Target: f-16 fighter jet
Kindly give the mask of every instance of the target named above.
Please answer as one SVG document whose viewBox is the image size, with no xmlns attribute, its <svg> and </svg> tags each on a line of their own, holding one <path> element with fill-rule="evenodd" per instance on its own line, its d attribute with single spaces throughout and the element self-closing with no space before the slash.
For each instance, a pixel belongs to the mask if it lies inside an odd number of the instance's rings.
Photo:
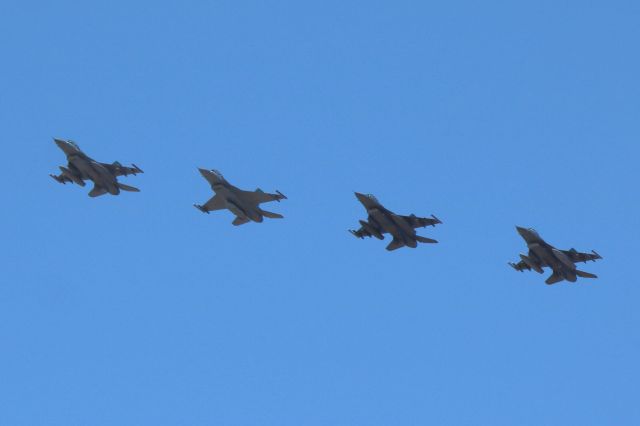
<svg viewBox="0 0 640 426">
<path fill-rule="evenodd" d="M 49 175 L 58 182 L 64 184 L 68 182 L 74 183 L 82 187 L 85 187 L 85 180 L 89 180 L 93 181 L 94 185 L 93 189 L 87 194 L 91 197 L 95 197 L 103 195 L 107 193 L 114 195 L 118 195 L 121 190 L 133 192 L 139 192 L 138 188 L 122 184 L 118 182 L 117 177 L 144 173 L 141 169 L 134 164 L 130 167 L 123 166 L 117 161 L 111 164 L 98 162 L 94 160 L 81 151 L 77 144 L 69 140 L 53 139 L 61 150 L 66 154 L 68 162 L 67 167 L 60 166 L 61 175 Z"/>
<path fill-rule="evenodd" d="M 363 204 L 367 211 L 368 215 L 368 221 L 360 220 L 361 228 L 358 230 L 349 230 L 353 235 L 362 239 L 365 237 L 375 237 L 380 240 L 384 239 L 383 234 L 388 233 L 392 235 L 393 239 L 386 249 L 390 251 L 406 246 L 413 248 L 417 247 L 417 242 L 428 243 L 437 243 L 437 241 L 432 239 L 423 237 L 416 235 L 415 228 L 430 226 L 443 223 L 438 219 L 433 214 L 431 218 L 421 218 L 414 215 L 406 216 L 397 215 L 384 207 L 380 203 L 373 195 L 367 195 L 355 192 L 355 194 L 358 200 Z"/>
<path fill-rule="evenodd" d="M 577 277 L 590 278 L 597 278 L 596 275 L 578 270 L 575 263 L 580 262 L 595 261 L 602 258 L 599 254 L 594 251 L 590 253 L 581 253 L 572 248 L 569 250 L 559 250 L 544 241 L 534 229 L 528 229 L 520 227 L 516 227 L 518 232 L 526 242 L 529 249 L 528 255 L 520 254 L 521 261 L 517 263 L 509 263 L 516 271 L 533 270 L 542 274 L 544 267 L 550 267 L 554 273 L 545 281 L 549 285 L 554 284 L 564 280 L 575 282 Z"/>
<path fill-rule="evenodd" d="M 210 184 L 215 194 L 212 198 L 203 205 L 193 204 L 196 208 L 205 213 L 216 210 L 227 209 L 231 211 L 236 217 L 232 224 L 236 226 L 244 224 L 250 221 L 258 222 L 262 222 L 264 217 L 271 218 L 284 218 L 280 214 L 269 212 L 261 209 L 259 204 L 272 201 L 278 201 L 288 198 L 278 191 L 274 194 L 266 193 L 259 189 L 252 191 L 244 191 L 230 184 L 218 171 L 199 168 L 200 173 Z"/>
</svg>

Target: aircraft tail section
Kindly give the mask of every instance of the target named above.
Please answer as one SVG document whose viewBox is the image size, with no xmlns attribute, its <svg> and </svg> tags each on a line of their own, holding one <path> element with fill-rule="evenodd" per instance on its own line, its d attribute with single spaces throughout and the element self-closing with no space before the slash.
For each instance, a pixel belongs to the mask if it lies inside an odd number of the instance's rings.
<svg viewBox="0 0 640 426">
<path fill-rule="evenodd" d="M 392 251 L 405 246 L 405 244 L 402 240 L 395 238 L 387 245 L 386 250 L 391 251 Z"/>
<path fill-rule="evenodd" d="M 248 218 L 244 217 L 238 217 L 240 216 L 236 217 L 232 223 L 234 226 L 238 226 L 249 222 L 250 221 Z"/>
<path fill-rule="evenodd" d="M 423 243 L 433 243 L 431 244 L 438 243 L 438 241 L 437 240 L 424 237 L 420 236 L 417 236 L 415 237 L 416 241 Z"/>
<path fill-rule="evenodd" d="M 597 278 L 597 275 L 590 273 L 578 270 L 575 271 L 575 272 L 578 277 L 587 278 Z"/>
<path fill-rule="evenodd" d="M 565 279 L 564 278 L 561 274 L 560 274 L 554 271 L 554 273 L 546 280 L 546 284 L 549 285 L 551 285 L 559 282 Z"/>
<path fill-rule="evenodd" d="M 89 196 L 94 198 L 105 194 L 108 192 L 105 188 L 95 185 L 94 185 L 93 189 L 89 192 Z"/>
<path fill-rule="evenodd" d="M 267 211 L 261 210 L 260 214 L 261 213 L 264 217 L 275 219 L 281 218 L 285 217 L 283 215 Z"/>
<path fill-rule="evenodd" d="M 133 192 L 140 192 L 140 190 L 138 188 L 120 183 L 117 183 L 118 188 L 124 191 Z"/>
</svg>

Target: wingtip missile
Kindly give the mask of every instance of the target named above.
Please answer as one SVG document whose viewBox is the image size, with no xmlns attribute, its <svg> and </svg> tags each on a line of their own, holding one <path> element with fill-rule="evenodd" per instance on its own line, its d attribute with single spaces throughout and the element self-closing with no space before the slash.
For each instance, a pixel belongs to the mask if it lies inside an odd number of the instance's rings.
<svg viewBox="0 0 640 426">
<path fill-rule="evenodd" d="M 520 272 L 524 272 L 522 270 L 518 269 L 516 264 L 512 262 L 508 262 L 508 265 L 512 267 L 515 270 Z"/>
<path fill-rule="evenodd" d="M 442 224 L 443 222 L 438 218 L 434 215 L 432 213 L 431 217 L 435 220 L 437 224 Z M 435 224 L 431 225 L 435 227 Z"/>
<path fill-rule="evenodd" d="M 210 212 L 201 205 L 196 204 L 192 205 L 199 210 L 204 213 L 210 214 Z"/>
<path fill-rule="evenodd" d="M 349 233 L 350 233 L 357 238 L 363 239 L 365 238 L 361 235 L 360 235 L 354 230 L 348 229 Z"/>
<path fill-rule="evenodd" d="M 287 197 L 278 190 L 274 191 L 281 197 L 279 198 L 277 198 L 276 201 L 280 202 L 280 199 L 287 199 Z"/>
<path fill-rule="evenodd" d="M 132 167 L 135 171 L 134 175 L 136 173 L 144 173 L 144 171 L 137 166 L 138 165 L 132 163 Z"/>
<path fill-rule="evenodd" d="M 592 250 L 592 252 L 596 257 L 597 255 L 596 259 L 603 259 L 601 255 L 594 250 Z M 594 261 L 595 263 L 595 258 Z"/>
<path fill-rule="evenodd" d="M 59 183 L 66 184 L 66 182 L 64 178 L 60 176 L 57 176 L 53 174 L 49 174 L 49 176 L 55 180 L 55 181 Z"/>
</svg>

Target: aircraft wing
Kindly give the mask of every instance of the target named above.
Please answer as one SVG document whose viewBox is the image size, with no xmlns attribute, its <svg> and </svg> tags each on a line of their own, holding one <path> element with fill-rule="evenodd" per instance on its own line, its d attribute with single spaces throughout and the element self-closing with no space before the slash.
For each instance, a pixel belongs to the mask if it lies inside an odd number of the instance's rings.
<svg viewBox="0 0 640 426">
<path fill-rule="evenodd" d="M 413 214 L 409 216 L 400 216 L 406 221 L 414 228 L 419 228 L 429 226 L 434 226 L 442 223 L 437 217 L 433 216 L 433 214 L 431 218 L 426 218 L 418 217 Z"/>
<path fill-rule="evenodd" d="M 378 239 L 384 239 L 384 235 L 386 231 L 377 227 L 374 223 L 370 215 L 368 221 L 360 220 L 361 227 L 357 230 L 349 230 L 350 233 L 356 237 L 362 239 L 366 237 L 374 237 Z"/>
<path fill-rule="evenodd" d="M 288 197 L 278 191 L 274 194 L 264 192 L 260 188 L 255 191 L 240 191 L 241 197 L 249 202 L 255 204 L 259 204 L 267 202 L 275 201 L 279 201 Z"/>
<path fill-rule="evenodd" d="M 216 194 L 203 205 L 194 204 L 194 206 L 204 213 L 208 213 L 211 211 L 220 210 L 226 208 L 226 203 L 223 197 L 217 194 Z"/>
<path fill-rule="evenodd" d="M 112 173 L 117 177 L 120 176 L 136 175 L 140 173 L 145 173 L 139 167 L 134 164 L 133 163 L 131 167 L 125 166 L 116 161 L 116 162 L 110 164 L 106 163 L 100 163 L 105 167 Z"/>
<path fill-rule="evenodd" d="M 204 208 L 209 211 L 219 210 L 223 209 L 227 206 L 223 197 L 217 194 L 216 194 L 204 204 Z"/>
<path fill-rule="evenodd" d="M 590 253 L 581 253 L 574 249 L 562 251 L 571 261 L 575 263 L 582 262 L 586 263 L 588 261 L 595 261 L 602 258 L 597 252 L 593 251 Z"/>
</svg>

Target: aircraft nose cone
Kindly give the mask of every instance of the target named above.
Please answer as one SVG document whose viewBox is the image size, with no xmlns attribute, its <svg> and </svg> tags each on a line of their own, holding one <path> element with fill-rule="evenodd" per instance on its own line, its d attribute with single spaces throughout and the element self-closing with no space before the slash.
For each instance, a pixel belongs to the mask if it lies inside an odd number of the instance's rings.
<svg viewBox="0 0 640 426">
<path fill-rule="evenodd" d="M 354 193 L 356 197 L 359 201 L 363 202 L 368 198 L 363 194 L 358 192 L 354 192 Z"/>
<path fill-rule="evenodd" d="M 75 147 L 67 141 L 61 139 L 55 138 L 54 137 L 54 141 L 56 144 L 65 154 L 70 155 L 78 151 L 76 147 Z"/>
<path fill-rule="evenodd" d="M 538 236 L 536 232 L 530 228 L 527 228 L 516 226 L 516 228 L 521 237 L 527 241 L 532 241 L 538 238 Z"/>
<path fill-rule="evenodd" d="M 209 171 L 205 169 L 201 168 L 198 168 L 199 172 L 204 176 L 207 176 L 209 173 Z"/>
</svg>

